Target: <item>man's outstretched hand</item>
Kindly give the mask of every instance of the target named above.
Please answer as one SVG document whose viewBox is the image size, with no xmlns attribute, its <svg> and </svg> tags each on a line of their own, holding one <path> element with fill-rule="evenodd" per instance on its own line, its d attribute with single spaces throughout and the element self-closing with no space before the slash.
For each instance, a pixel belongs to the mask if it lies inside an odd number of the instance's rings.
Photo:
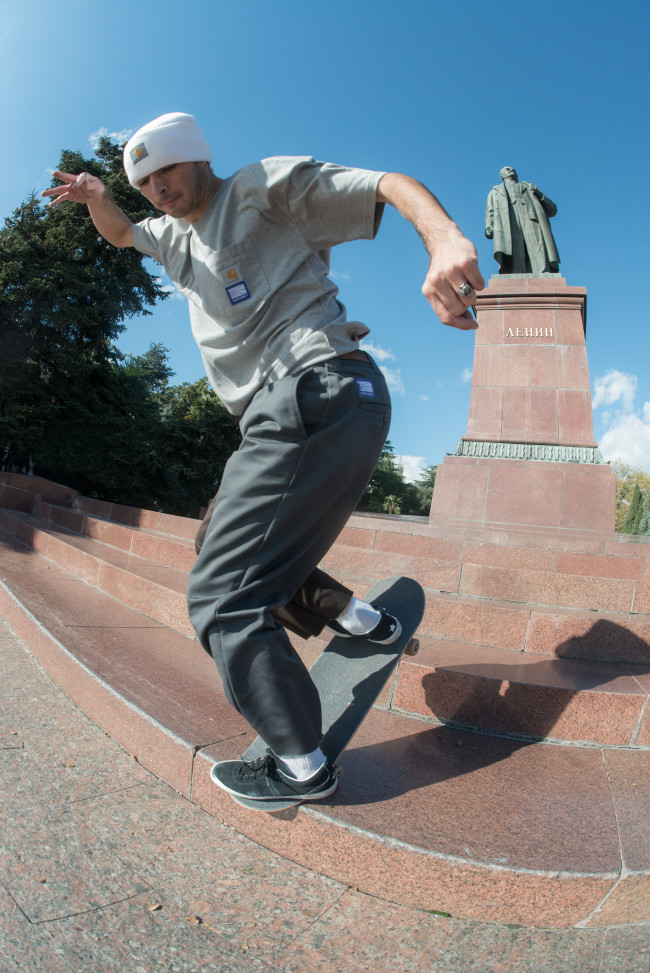
<svg viewBox="0 0 650 973">
<path fill-rule="evenodd" d="M 443 324 L 463 330 L 476 330 L 477 324 L 469 309 L 476 303 L 476 291 L 485 288 L 485 283 L 479 269 L 476 249 L 449 216 L 436 198 L 422 183 L 402 173 L 384 173 L 378 182 L 376 197 L 378 202 L 391 204 L 413 225 L 419 234 L 430 257 L 430 265 L 422 289 L 423 294 Z M 459 293 L 460 289 L 466 290 L 465 285 L 469 285 L 469 294 Z"/>
<path fill-rule="evenodd" d="M 88 204 L 99 199 L 106 190 L 100 179 L 86 172 L 75 175 L 55 170 L 52 177 L 60 181 L 64 184 L 41 192 L 43 197 L 53 197 L 49 203 L 50 208 L 64 201 L 69 201 Z"/>
<path fill-rule="evenodd" d="M 445 230 L 447 239 L 438 241 L 432 256 L 429 269 L 422 288 L 422 292 L 442 323 L 463 330 L 477 329 L 477 323 L 469 309 L 476 303 L 476 291 L 483 289 L 486 285 L 479 269 L 476 248 L 453 224 Z M 464 284 L 469 284 L 472 291 L 467 295 L 459 295 L 459 288 Z"/>
</svg>

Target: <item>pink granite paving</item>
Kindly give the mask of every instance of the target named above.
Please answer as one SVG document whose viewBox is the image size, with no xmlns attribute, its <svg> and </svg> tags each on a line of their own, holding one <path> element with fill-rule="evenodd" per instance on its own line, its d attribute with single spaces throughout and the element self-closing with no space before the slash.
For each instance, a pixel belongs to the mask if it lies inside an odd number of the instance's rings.
<svg viewBox="0 0 650 973">
<path fill-rule="evenodd" d="M 177 558 L 173 550 L 169 551 L 169 542 L 153 538 L 154 561 L 84 535 L 74 534 L 18 519 L 15 525 L 15 536 L 34 550 L 53 560 L 60 566 L 89 584 L 100 589 L 125 604 L 190 637 L 194 634 L 187 615 L 186 598 L 188 557 Z M 160 559 L 178 563 L 181 569 L 165 566 Z M 178 542 L 171 542 L 173 548 L 179 548 Z M 191 561 L 196 557 L 192 548 Z M 165 548 L 165 553 L 161 552 L 161 542 Z M 142 549 L 147 550 L 149 545 L 144 544 Z M 133 546 L 138 546 L 135 537 Z"/>
<path fill-rule="evenodd" d="M 633 610 L 639 613 L 650 614 L 650 583 L 646 581 L 637 583 L 633 606 Z"/>
<path fill-rule="evenodd" d="M 6 830 L 23 837 L 25 872 L 12 877 L 12 891 L 0 887 L 0 929 L 3 973 L 64 973 L 113 973 L 137 968 L 196 973 L 257 973 L 340 970 L 349 973 L 370 969 L 392 969 L 401 973 L 439 968 L 447 973 L 483 973 L 488 967 L 512 973 L 605 970 L 609 973 L 642 973 L 647 956 L 647 926 L 554 930 L 518 928 L 433 915 L 415 909 L 408 894 L 401 904 L 391 904 L 304 869 L 242 837 L 155 780 L 81 714 L 51 682 L 50 701 L 59 697 L 48 726 L 38 727 L 46 708 L 36 714 L 15 695 L 13 715 L 27 752 L 10 757 L 13 773 L 0 776 Z M 105 791 L 106 779 L 98 781 L 97 790 L 61 793 L 69 756 L 64 741 L 77 737 L 85 742 L 74 757 L 87 768 L 89 786 L 93 767 L 108 760 L 121 775 L 112 790 Z M 0 626 L 0 653 L 11 644 L 17 675 L 21 651 L 25 677 L 30 684 L 35 671 L 27 655 Z M 110 901 L 120 882 L 142 883 L 148 889 L 119 901 Z M 18 896 L 34 914 L 31 922 L 18 907 Z M 39 855 L 45 843 L 54 843 L 51 856 Z M 5 792 L 21 799 L 5 802 Z M 47 922 L 38 921 L 38 914 L 51 916 Z M 7 701 L 1 686 L 0 706 Z M 84 840 L 92 830 L 93 845 Z M 91 907 L 74 914 L 79 905 Z M 137 776 L 129 780 L 129 767 Z"/>
<path fill-rule="evenodd" d="M 446 973 L 486 973 L 489 969 L 516 973 L 538 973 L 542 971 L 596 971 L 602 956 L 600 939 L 593 937 L 593 931 L 562 933 L 537 930 L 528 933 L 525 945 L 518 930 L 495 926 L 482 926 L 424 913 L 408 913 L 405 909 L 350 891 L 326 913 L 318 924 L 304 933 L 282 953 L 280 964 L 287 973 L 332 973 L 335 969 L 347 973 L 365 973 L 372 969 L 402 973 L 421 973 L 425 971 L 440 971 Z M 343 948 L 346 957 L 342 965 L 339 958 Z"/>
<path fill-rule="evenodd" d="M 43 925 L 35 925 L 18 909 L 17 904 L 6 889 L 0 886 L 0 940 L 2 944 L 2 963 L 6 973 L 31 973 L 37 971 L 44 973 L 70 973 L 70 967 L 64 959 L 56 956 L 52 949 L 52 936 Z"/>
<path fill-rule="evenodd" d="M 286 944 L 340 899 L 343 891 L 340 884 L 285 861 L 223 827 L 216 827 L 213 819 L 160 784 L 151 781 L 147 786 L 134 788 L 110 797 L 84 802 L 78 813 L 103 843 L 119 849 L 121 859 L 144 878 L 165 902 L 173 900 L 176 915 L 200 914 L 212 929 L 234 944 L 240 944 L 250 939 L 259 951 L 271 954 Z"/>
<path fill-rule="evenodd" d="M 43 922 L 117 902 L 147 891 L 149 887 L 130 872 L 117 856 L 107 854 L 105 847 L 98 847 L 94 833 L 66 808 L 55 809 L 21 801 L 19 814 L 8 806 L 4 807 L 1 816 L 4 832 L 0 870 L 1 881 L 21 910 L 31 922 Z M 3 774 L 12 774 L 4 751 L 1 756 Z M 61 847 L 67 848 L 65 857 L 59 855 Z M 9 813 L 13 822 L 9 828 Z"/>
<path fill-rule="evenodd" d="M 554 567 L 555 559 L 553 552 L 522 547 L 508 546 L 486 543 L 472 543 L 465 541 L 462 546 L 461 559 L 464 563 L 469 563 L 523 570 L 552 571 Z"/>
<path fill-rule="evenodd" d="M 648 873 L 646 878 L 650 878 L 650 797 L 650 751 L 628 750 L 614 750 L 605 752 L 607 769 L 612 786 L 615 807 L 621 835 L 621 851 L 624 864 L 630 870 L 643 870 Z"/>
<path fill-rule="evenodd" d="M 625 922 L 645 922 L 650 912 L 650 811 L 650 750 L 611 750 L 604 753 L 619 828 L 622 860 L 624 867 L 620 880 L 604 902 L 589 920 L 589 925 L 609 926 Z"/>
<path fill-rule="evenodd" d="M 407 535 L 377 532 L 374 547 L 378 551 L 409 554 L 421 558 L 427 558 L 439 562 L 447 562 L 452 563 L 459 560 L 461 546 L 459 542 L 446 540 L 441 538 L 432 538 L 415 535 Z"/>
</svg>

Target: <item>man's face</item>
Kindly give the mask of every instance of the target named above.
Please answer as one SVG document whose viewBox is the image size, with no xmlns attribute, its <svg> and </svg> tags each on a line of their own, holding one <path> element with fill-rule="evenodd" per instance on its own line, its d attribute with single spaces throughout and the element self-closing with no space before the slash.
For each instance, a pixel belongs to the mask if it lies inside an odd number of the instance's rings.
<svg viewBox="0 0 650 973">
<path fill-rule="evenodd" d="M 517 174 L 514 168 L 506 166 L 500 170 L 500 177 L 503 179 L 512 179 L 517 180 Z"/>
<path fill-rule="evenodd" d="M 184 218 L 192 222 L 192 218 L 196 212 L 204 207 L 210 181 L 211 172 L 207 162 L 183 162 L 161 168 L 143 179 L 138 184 L 139 190 L 157 209 L 175 218 Z"/>
</svg>

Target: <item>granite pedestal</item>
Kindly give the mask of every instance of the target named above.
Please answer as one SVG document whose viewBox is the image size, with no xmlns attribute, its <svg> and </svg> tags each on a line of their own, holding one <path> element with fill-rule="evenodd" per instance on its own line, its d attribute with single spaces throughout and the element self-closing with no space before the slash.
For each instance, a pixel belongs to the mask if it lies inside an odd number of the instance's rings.
<svg viewBox="0 0 650 973">
<path fill-rule="evenodd" d="M 468 425 L 455 454 L 439 465 L 431 512 L 432 518 L 457 519 L 483 525 L 500 524 L 590 530 L 614 530 L 615 479 L 609 466 L 603 462 L 594 439 L 586 339 L 586 289 L 568 286 L 558 274 L 539 278 L 524 275 L 492 278 L 487 289 L 477 296 L 478 321 Z"/>
</svg>

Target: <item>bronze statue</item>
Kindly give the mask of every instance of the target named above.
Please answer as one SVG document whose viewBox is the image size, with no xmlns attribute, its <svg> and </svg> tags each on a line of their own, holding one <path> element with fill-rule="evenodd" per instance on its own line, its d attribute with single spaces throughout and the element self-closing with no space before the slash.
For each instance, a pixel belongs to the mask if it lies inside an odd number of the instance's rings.
<svg viewBox="0 0 650 973">
<path fill-rule="evenodd" d="M 487 237 L 494 240 L 494 256 L 499 264 L 499 274 L 515 274 L 528 273 L 536 276 L 558 272 L 560 260 L 548 219 L 557 214 L 557 206 L 533 184 L 518 181 L 517 172 L 511 167 L 504 167 L 500 172 L 502 183 L 492 188 L 488 196 L 485 220 L 485 232 Z"/>
</svg>

